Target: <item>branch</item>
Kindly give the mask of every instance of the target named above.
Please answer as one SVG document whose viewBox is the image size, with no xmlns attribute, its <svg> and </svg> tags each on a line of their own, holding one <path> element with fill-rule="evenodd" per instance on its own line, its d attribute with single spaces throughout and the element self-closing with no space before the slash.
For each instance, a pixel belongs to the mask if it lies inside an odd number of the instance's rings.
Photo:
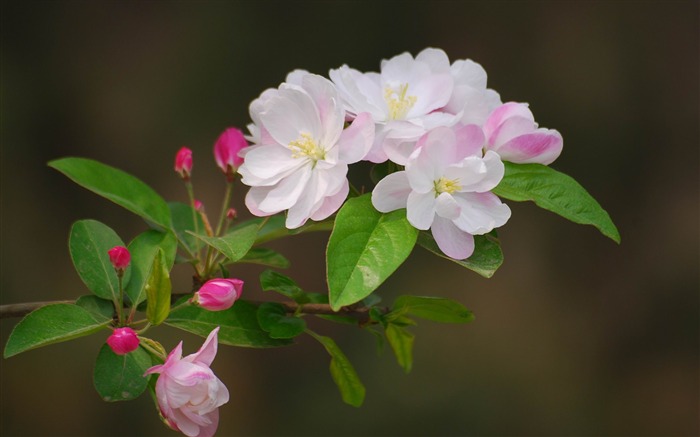
<svg viewBox="0 0 700 437">
<path fill-rule="evenodd" d="M 60 301 L 50 301 L 36 302 L 12 304 L 0 305 L 0 319 L 16 317 L 22 317 L 31 312 L 39 308 L 47 305 L 63 303 L 73 303 L 76 301 L 66 300 Z"/>
</svg>

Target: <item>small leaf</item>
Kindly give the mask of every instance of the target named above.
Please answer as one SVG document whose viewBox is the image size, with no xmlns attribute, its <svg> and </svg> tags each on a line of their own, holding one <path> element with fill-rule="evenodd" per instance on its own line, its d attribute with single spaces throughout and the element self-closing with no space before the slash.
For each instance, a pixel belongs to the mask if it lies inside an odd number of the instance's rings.
<svg viewBox="0 0 700 437">
<path fill-rule="evenodd" d="M 97 322 L 91 312 L 79 306 L 72 304 L 52 304 L 40 308 L 29 314 L 16 325 L 9 336 L 4 352 L 4 357 L 7 358 L 32 349 L 89 335 L 103 329 L 109 325 L 112 321 Z"/>
<path fill-rule="evenodd" d="M 593 225 L 604 235 L 620 244 L 620 234 L 607 212 L 600 205 L 581 185 L 572 178 L 549 167 L 539 164 L 516 164 L 505 162 L 505 176 L 493 192 L 503 198 L 515 201 L 532 201 L 540 207 L 555 213 L 575 223 Z"/>
<path fill-rule="evenodd" d="M 288 316 L 284 307 L 277 303 L 271 302 L 267 302 L 260 305 L 257 312 L 257 318 L 261 328 L 269 333 L 271 338 L 280 339 L 291 339 L 303 333 L 306 328 L 306 324 L 304 320 L 298 317 Z"/>
<path fill-rule="evenodd" d="M 172 229 L 177 236 L 178 240 L 184 245 L 189 252 L 195 253 L 198 246 L 197 238 L 192 234 L 195 230 L 194 221 L 196 216 L 197 221 L 197 229 L 201 231 L 205 228 L 199 213 L 193 214 L 194 209 L 189 205 L 177 202 L 169 202 L 168 205 L 172 219 Z"/>
<path fill-rule="evenodd" d="M 412 367 L 413 356 L 412 354 L 414 339 L 414 335 L 404 328 L 393 323 L 389 323 L 386 327 L 385 334 L 388 341 L 396 357 L 398 364 L 403 368 L 406 373 L 409 373 Z"/>
<path fill-rule="evenodd" d="M 115 354 L 108 345 L 104 344 L 99 352 L 93 374 L 93 379 L 96 390 L 103 400 L 109 402 L 129 400 L 135 399 L 145 391 L 148 385 L 148 377 L 144 376 L 145 371 L 153 365 L 150 355 L 141 346 L 132 352 L 122 355 Z"/>
<path fill-rule="evenodd" d="M 154 260 L 159 250 L 163 251 L 165 258 L 165 266 L 168 271 L 172 269 L 177 248 L 177 242 L 174 236 L 171 232 L 162 232 L 155 230 L 149 230 L 139 235 L 131 241 L 128 247 L 131 254 L 131 267 L 132 275 L 128 285 L 125 288 L 125 293 L 129 298 L 133 305 L 137 306 L 146 299 L 146 284 L 149 277 L 151 277 Z"/>
<path fill-rule="evenodd" d="M 362 196 L 349 199 L 337 214 L 334 228 L 329 240 L 327 251 L 327 276 L 329 287 L 329 300 L 332 308 L 337 311 L 340 307 L 358 302 L 369 295 L 401 265 L 411 252 L 415 244 L 418 232 L 407 220 L 405 210 L 399 210 L 386 214 L 379 213 L 372 205 L 370 193 Z"/>
<path fill-rule="evenodd" d="M 311 331 L 305 331 L 322 344 L 331 357 L 330 369 L 331 375 L 341 394 L 343 401 L 348 404 L 356 407 L 360 407 L 364 400 L 366 390 L 355 370 L 347 358 L 337 345 L 331 338 L 319 335 Z"/>
<path fill-rule="evenodd" d="M 199 235 L 194 235 L 207 244 L 220 252 L 228 259 L 227 263 L 236 262 L 246 255 L 253 245 L 257 235 L 258 223 L 247 223 L 246 225 L 226 234 L 224 237 L 210 237 Z"/>
<path fill-rule="evenodd" d="M 166 229 L 171 227 L 170 213 L 166 202 L 150 187 L 132 175 L 115 168 L 90 159 L 80 158 L 62 158 L 48 163 L 49 166 L 57 170 L 81 186 L 121 206 L 143 218 Z"/>
<path fill-rule="evenodd" d="M 168 316 L 170 309 L 170 301 L 172 288 L 166 259 L 162 249 L 158 248 L 156 255 L 153 260 L 152 268 L 150 270 L 150 275 L 146 283 L 145 288 L 147 299 L 147 306 L 146 313 L 148 321 L 155 326 L 163 322 Z"/>
<path fill-rule="evenodd" d="M 100 323 L 113 320 L 115 313 L 114 305 L 112 301 L 100 298 L 94 295 L 86 295 L 80 297 L 76 300 L 75 304 L 85 309 L 93 316 L 94 320 Z"/>
<path fill-rule="evenodd" d="M 205 337 L 216 327 L 220 326 L 218 337 L 220 343 L 234 346 L 253 347 L 259 348 L 284 346 L 290 344 L 291 340 L 281 339 L 274 339 L 265 331 L 260 326 L 257 319 L 257 306 L 243 300 L 238 300 L 230 309 L 222 311 L 209 311 L 197 306 L 189 305 L 177 305 L 171 312 L 165 323 L 171 326 Z"/>
<path fill-rule="evenodd" d="M 475 247 L 474 253 L 468 258 L 464 260 L 456 260 L 447 256 L 440 250 L 431 233 L 426 231 L 421 231 L 418 237 L 418 244 L 429 251 L 441 257 L 451 261 L 475 272 L 484 277 L 491 278 L 503 262 L 503 254 L 495 231 L 485 235 L 474 235 Z"/>
<path fill-rule="evenodd" d="M 279 253 L 269 248 L 251 248 L 245 256 L 237 262 L 258 264 L 270 267 L 281 268 L 288 268 L 290 264 L 289 260 Z"/>
<path fill-rule="evenodd" d="M 474 320 L 474 314 L 458 302 L 444 298 L 432 297 L 410 296 L 406 295 L 400 297 L 395 300 L 392 312 L 396 312 L 408 314 L 431 321 L 446 323 L 467 323 Z"/>
<path fill-rule="evenodd" d="M 117 300 L 119 296 L 119 287 L 118 278 L 107 252 L 115 246 L 125 246 L 123 242 L 111 228 L 95 220 L 80 220 L 73 224 L 69 239 L 69 249 L 72 260 L 78 274 L 89 290 L 104 299 Z M 124 284 L 128 284 L 132 270 L 128 266 L 122 279 Z"/>
<path fill-rule="evenodd" d="M 296 302 L 302 304 L 310 301 L 306 294 L 291 278 L 271 270 L 265 270 L 260 276 L 261 288 L 265 291 L 274 291 L 292 299 Z"/>
</svg>

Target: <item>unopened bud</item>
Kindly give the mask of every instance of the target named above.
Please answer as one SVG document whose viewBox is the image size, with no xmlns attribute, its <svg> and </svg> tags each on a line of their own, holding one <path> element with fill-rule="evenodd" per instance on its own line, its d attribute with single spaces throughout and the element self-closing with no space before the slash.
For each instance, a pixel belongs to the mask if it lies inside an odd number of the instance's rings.
<svg viewBox="0 0 700 437">
<path fill-rule="evenodd" d="M 218 278 L 207 281 L 192 298 L 190 302 L 197 304 L 203 308 L 212 311 L 221 311 L 230 308 L 241 295 L 244 281 L 237 279 L 228 279 Z"/>
<path fill-rule="evenodd" d="M 204 210 L 204 205 L 201 201 L 197 200 L 195 200 L 194 203 L 195 210 L 199 212 L 203 212 Z"/>
<path fill-rule="evenodd" d="M 124 355 L 137 349 L 140 342 L 135 331 L 128 327 L 116 328 L 107 340 L 107 343 L 115 354 L 120 355 Z"/>
<path fill-rule="evenodd" d="M 188 181 L 190 177 L 193 165 L 192 151 L 186 147 L 182 147 L 177 153 L 175 158 L 175 162 L 174 169 L 180 176 L 183 180 Z"/>
<path fill-rule="evenodd" d="M 122 246 L 116 246 L 108 251 L 109 258 L 111 263 L 117 272 L 120 276 L 125 270 L 129 264 L 131 256 L 127 248 Z"/>
<path fill-rule="evenodd" d="M 232 208 L 229 208 L 227 211 L 226 216 L 228 220 L 232 221 L 237 217 L 237 213 L 236 209 Z"/>
<path fill-rule="evenodd" d="M 232 180 L 234 174 L 243 162 L 243 158 L 239 156 L 239 152 L 249 145 L 239 129 L 231 127 L 226 129 L 218 138 L 214 146 L 214 154 L 216 162 L 229 180 Z"/>
</svg>

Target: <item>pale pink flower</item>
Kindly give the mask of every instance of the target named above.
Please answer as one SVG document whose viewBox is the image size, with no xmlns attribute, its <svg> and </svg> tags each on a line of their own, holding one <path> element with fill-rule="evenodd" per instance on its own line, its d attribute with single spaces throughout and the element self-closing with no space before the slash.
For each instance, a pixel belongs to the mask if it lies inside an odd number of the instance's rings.
<svg viewBox="0 0 700 437">
<path fill-rule="evenodd" d="M 381 73 L 362 73 L 345 65 L 330 71 L 329 76 L 336 85 L 349 113 L 350 118 L 364 112 L 369 113 L 376 124 L 376 133 L 373 147 L 365 159 L 376 163 L 383 162 L 389 159 L 394 160 L 395 149 L 405 142 L 414 142 L 432 128 L 440 126 L 451 126 L 460 120 L 461 114 L 453 114 L 440 110 L 450 102 L 454 80 L 451 74 L 449 60 L 444 51 L 428 47 L 414 58 L 408 52 L 381 62 Z M 401 155 L 396 159 L 401 160 Z"/>
<path fill-rule="evenodd" d="M 107 340 L 107 343 L 115 354 L 120 355 L 124 355 L 137 349 L 140 342 L 135 331 L 127 326 L 122 328 L 116 328 Z"/>
<path fill-rule="evenodd" d="M 189 181 L 192 170 L 193 164 L 192 151 L 186 147 L 182 147 L 177 153 L 175 159 L 174 169 L 180 176 L 184 180 Z"/>
<path fill-rule="evenodd" d="M 190 437 L 210 437 L 214 435 L 218 426 L 219 416 L 218 408 L 229 401 L 229 391 L 209 368 L 217 353 L 217 335 L 218 327 L 211 332 L 198 352 L 182 358 L 182 342 L 169 354 L 164 364 L 154 366 L 147 370 L 145 375 L 160 373 L 155 388 L 156 396 L 161 413 L 168 425 L 173 429 L 181 432 Z"/>
<path fill-rule="evenodd" d="M 244 282 L 243 280 L 232 278 L 230 279 L 219 278 L 210 280 L 203 284 L 200 288 L 194 295 L 191 301 L 210 311 L 220 311 L 225 310 L 231 307 L 237 299 L 239 299 L 242 293 Z"/>
<path fill-rule="evenodd" d="M 525 103 L 508 102 L 497 108 L 492 112 L 483 127 L 486 138 L 486 148 L 499 154 L 503 160 L 518 163 L 538 163 L 546 165 L 550 164 L 560 155 L 563 145 L 562 135 L 557 131 L 552 129 L 538 128 L 538 124 L 534 120 L 534 116 Z"/>
<path fill-rule="evenodd" d="M 218 138 L 214 146 L 214 154 L 216 162 L 219 168 L 231 179 L 243 162 L 243 158 L 239 154 L 248 144 L 242 132 L 238 128 L 230 127 L 225 130 Z"/>
<path fill-rule="evenodd" d="M 487 88 L 487 73 L 481 65 L 469 59 L 454 61 L 449 69 L 454 81 L 454 88 L 448 104 L 440 110 L 455 114 L 462 114 L 459 122 L 465 125 L 472 124 L 483 125 L 491 112 L 502 104 L 499 94 L 495 91 Z"/>
<path fill-rule="evenodd" d="M 123 272 L 129 264 L 131 258 L 130 253 L 126 247 L 120 246 L 116 246 L 109 250 L 108 251 L 108 255 L 111 263 L 115 269 L 115 270 Z"/>
<path fill-rule="evenodd" d="M 295 83 L 284 83 L 276 90 L 268 90 L 251 104 L 251 116 L 255 123 L 251 132 L 257 143 L 246 150 L 244 163 L 239 169 L 243 183 L 251 187 L 246 196 L 246 206 L 255 216 L 268 216 L 287 210 L 286 227 L 291 229 L 300 227 L 309 219 L 317 221 L 325 219 L 339 209 L 349 192 L 347 177 L 348 165 L 363 159 L 373 142 L 374 126 L 369 114 L 359 114 L 348 128 L 344 130 L 345 112 L 333 83 L 320 76 L 299 71 L 293 77 Z"/>
<path fill-rule="evenodd" d="M 430 230 L 442 252 L 454 259 L 467 259 L 474 251 L 474 235 L 484 234 L 506 223 L 510 216 L 510 210 L 497 196 L 490 192 L 500 181 L 504 174 L 504 166 L 496 152 L 487 151 L 482 157 L 483 134 L 477 125 L 467 125 L 455 129 L 445 128 L 436 128 L 420 139 L 415 150 L 410 157 L 405 170 L 390 174 L 379 182 L 372 193 L 372 203 L 379 212 L 386 212 L 406 208 L 408 221 L 419 230 Z"/>
</svg>

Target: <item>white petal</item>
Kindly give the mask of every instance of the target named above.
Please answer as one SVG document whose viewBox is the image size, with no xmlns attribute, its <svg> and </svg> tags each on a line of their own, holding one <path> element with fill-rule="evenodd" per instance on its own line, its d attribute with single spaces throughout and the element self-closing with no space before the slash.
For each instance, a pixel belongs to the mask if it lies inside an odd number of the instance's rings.
<svg viewBox="0 0 700 437">
<path fill-rule="evenodd" d="M 310 217 L 317 198 L 319 192 L 322 187 L 318 180 L 318 172 L 312 171 L 306 188 L 299 197 L 296 203 L 290 207 L 287 216 L 285 226 L 289 229 L 294 229 L 303 225 Z"/>
<path fill-rule="evenodd" d="M 375 125 L 369 113 L 359 113 L 350 126 L 343 131 L 338 141 L 339 153 L 339 160 L 347 164 L 354 163 L 364 158 L 370 150 L 374 142 L 375 132 Z"/>
<path fill-rule="evenodd" d="M 259 205 L 265 198 L 268 194 L 274 187 L 251 187 L 245 197 L 245 204 L 249 211 L 254 215 L 260 217 L 268 216 L 280 211 L 272 212 L 266 212 L 259 209 Z"/>
<path fill-rule="evenodd" d="M 243 177 L 242 182 L 247 185 L 252 186 L 258 186 L 263 185 L 267 186 L 276 184 L 280 180 L 294 171 L 304 164 L 304 160 L 292 158 L 290 150 L 279 145 L 268 145 L 264 146 L 255 146 L 246 152 L 244 162 L 238 170 Z"/>
<path fill-rule="evenodd" d="M 484 193 L 455 193 L 454 197 L 461 208 L 461 212 L 459 217 L 453 221 L 455 225 L 464 231 L 474 235 L 478 235 L 488 233 L 494 228 L 502 226 L 510 218 L 511 212 L 508 206 L 502 203 L 498 197 L 492 193 L 488 192 Z"/>
<path fill-rule="evenodd" d="M 456 201 L 451 194 L 445 192 L 440 194 L 435 200 L 435 211 L 438 216 L 446 219 L 453 220 L 459 217 L 461 209 Z"/>
<path fill-rule="evenodd" d="M 258 206 L 260 210 L 267 212 L 278 212 L 289 208 L 295 204 L 307 188 L 307 183 L 311 177 L 312 170 L 310 163 L 282 180 L 271 190 L 266 197 Z"/>
<path fill-rule="evenodd" d="M 414 191 L 409 194 L 407 201 L 407 219 L 412 225 L 418 229 L 423 230 L 429 229 L 435 216 L 435 197 L 432 192 L 428 193 L 418 193 Z"/>
<path fill-rule="evenodd" d="M 388 175 L 380 181 L 375 187 L 372 193 L 372 205 L 379 211 L 385 213 L 406 207 L 409 194 L 411 190 L 405 171 L 400 171 Z"/>
<path fill-rule="evenodd" d="M 423 79 L 416 83 L 410 85 L 408 89 L 408 95 L 413 95 L 417 97 L 415 103 L 406 116 L 409 119 L 427 114 L 446 105 L 450 98 L 453 87 L 453 78 L 448 74 L 436 74 Z"/>
<path fill-rule="evenodd" d="M 431 232 L 440 249 L 445 255 L 457 260 L 465 259 L 472 255 L 474 250 L 474 239 L 472 235 L 459 229 L 449 220 L 440 217 L 436 217 L 431 228 Z"/>
<path fill-rule="evenodd" d="M 346 178 L 343 185 L 338 192 L 323 199 L 313 213 L 310 218 L 316 221 L 320 221 L 325 219 L 338 210 L 346 199 L 349 192 L 349 184 Z"/>
<path fill-rule="evenodd" d="M 344 125 L 345 112 L 340 101 L 340 98 L 333 83 L 321 76 L 312 74 L 308 74 L 302 78 L 302 86 L 314 102 L 320 118 L 322 134 L 319 139 L 323 146 L 330 147 L 337 142 Z"/>
<path fill-rule="evenodd" d="M 261 123 L 268 131 L 273 139 L 280 144 L 285 146 L 299 138 L 301 133 L 310 134 L 314 140 L 319 141 L 321 134 L 321 124 L 318 112 L 311 97 L 305 92 L 298 89 L 286 88 L 279 90 L 279 95 L 268 100 L 265 105 L 265 110 L 260 115 Z"/>
<path fill-rule="evenodd" d="M 419 53 L 416 57 L 416 61 L 427 63 L 433 73 L 450 73 L 450 67 L 449 58 L 443 50 L 434 48 L 426 48 Z"/>
</svg>

